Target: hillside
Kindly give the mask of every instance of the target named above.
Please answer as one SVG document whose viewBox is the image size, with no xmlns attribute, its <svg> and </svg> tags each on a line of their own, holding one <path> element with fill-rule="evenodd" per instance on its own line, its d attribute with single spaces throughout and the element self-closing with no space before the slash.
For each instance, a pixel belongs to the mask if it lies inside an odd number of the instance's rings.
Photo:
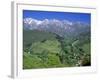
<svg viewBox="0 0 100 80">
<path fill-rule="evenodd" d="M 28 47 L 29 45 L 29 48 L 31 44 L 35 42 L 40 42 L 38 41 L 42 42 L 46 40 L 54 40 L 56 35 L 52 34 L 54 33 L 47 32 L 36 30 L 23 30 L 23 42 L 24 46 L 22 47 Z"/>
<path fill-rule="evenodd" d="M 70 37 L 72 38 L 67 37 L 66 39 L 66 37 L 62 37 L 54 33 L 49 32 L 45 31 L 35 30 L 23 30 L 23 34 L 24 34 L 23 38 L 24 42 L 23 47 L 24 47 L 23 52 L 24 50 L 23 59 L 23 69 L 41 68 L 45 68 L 60 67 L 66 67 L 83 66 L 87 66 L 91 65 L 90 44 L 90 38 L 89 33 L 82 33 L 78 35 L 80 36 L 74 37 Z"/>
</svg>

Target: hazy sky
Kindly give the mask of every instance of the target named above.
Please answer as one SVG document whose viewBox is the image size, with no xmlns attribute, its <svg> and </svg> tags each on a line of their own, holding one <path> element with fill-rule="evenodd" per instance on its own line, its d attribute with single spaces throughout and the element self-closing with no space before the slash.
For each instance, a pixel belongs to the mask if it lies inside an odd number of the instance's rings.
<svg viewBox="0 0 100 80">
<path fill-rule="evenodd" d="M 91 14 L 89 13 L 82 13 L 68 12 L 59 12 L 45 11 L 41 11 L 27 10 L 23 10 L 23 18 L 32 18 L 40 20 L 49 19 L 53 19 L 64 20 L 68 20 L 73 22 L 76 21 L 84 22 L 90 24 L 91 22 Z"/>
</svg>

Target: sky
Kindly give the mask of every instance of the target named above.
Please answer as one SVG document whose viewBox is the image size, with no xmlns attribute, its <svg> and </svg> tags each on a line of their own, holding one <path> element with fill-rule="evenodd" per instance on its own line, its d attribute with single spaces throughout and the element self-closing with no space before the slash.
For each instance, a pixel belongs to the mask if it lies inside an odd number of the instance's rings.
<svg viewBox="0 0 100 80">
<path fill-rule="evenodd" d="M 33 18 L 38 20 L 51 19 L 65 20 L 67 20 L 73 22 L 77 22 L 77 21 L 89 24 L 91 23 L 91 14 L 89 13 L 82 13 L 68 12 L 60 12 L 46 11 L 41 11 L 27 10 L 23 10 L 23 18 Z"/>
</svg>

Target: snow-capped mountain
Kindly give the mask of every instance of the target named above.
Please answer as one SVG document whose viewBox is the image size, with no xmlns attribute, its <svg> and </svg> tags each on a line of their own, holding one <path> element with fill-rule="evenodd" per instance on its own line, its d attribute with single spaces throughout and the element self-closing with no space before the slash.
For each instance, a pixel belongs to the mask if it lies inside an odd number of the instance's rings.
<svg viewBox="0 0 100 80">
<path fill-rule="evenodd" d="M 90 30 L 90 25 L 86 24 L 87 23 L 77 22 L 73 22 L 66 20 L 61 20 L 53 19 L 49 19 L 39 20 L 31 18 L 25 18 L 23 21 L 23 25 L 25 26 L 23 26 L 25 30 L 34 30 L 35 29 L 40 30 L 47 31 L 58 34 L 61 36 L 64 36 L 65 34 L 70 35 L 76 35 L 83 32 L 89 32 Z"/>
</svg>

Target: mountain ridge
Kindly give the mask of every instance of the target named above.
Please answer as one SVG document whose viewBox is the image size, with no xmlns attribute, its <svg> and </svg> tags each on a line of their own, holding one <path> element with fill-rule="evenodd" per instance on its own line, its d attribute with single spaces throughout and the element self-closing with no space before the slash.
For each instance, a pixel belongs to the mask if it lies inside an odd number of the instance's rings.
<svg viewBox="0 0 100 80">
<path fill-rule="evenodd" d="M 29 18 L 25 18 L 23 21 L 23 26 L 24 24 L 23 28 L 24 26 L 24 30 L 35 30 L 36 29 L 42 31 L 46 31 L 50 32 L 55 33 L 61 36 L 65 36 L 66 33 L 66 36 L 74 35 L 77 36 L 79 34 L 86 32 L 90 32 L 90 24 L 85 23 L 77 21 L 75 22 L 73 22 L 66 20 L 50 19 L 38 20 L 37 19 Z"/>
</svg>

